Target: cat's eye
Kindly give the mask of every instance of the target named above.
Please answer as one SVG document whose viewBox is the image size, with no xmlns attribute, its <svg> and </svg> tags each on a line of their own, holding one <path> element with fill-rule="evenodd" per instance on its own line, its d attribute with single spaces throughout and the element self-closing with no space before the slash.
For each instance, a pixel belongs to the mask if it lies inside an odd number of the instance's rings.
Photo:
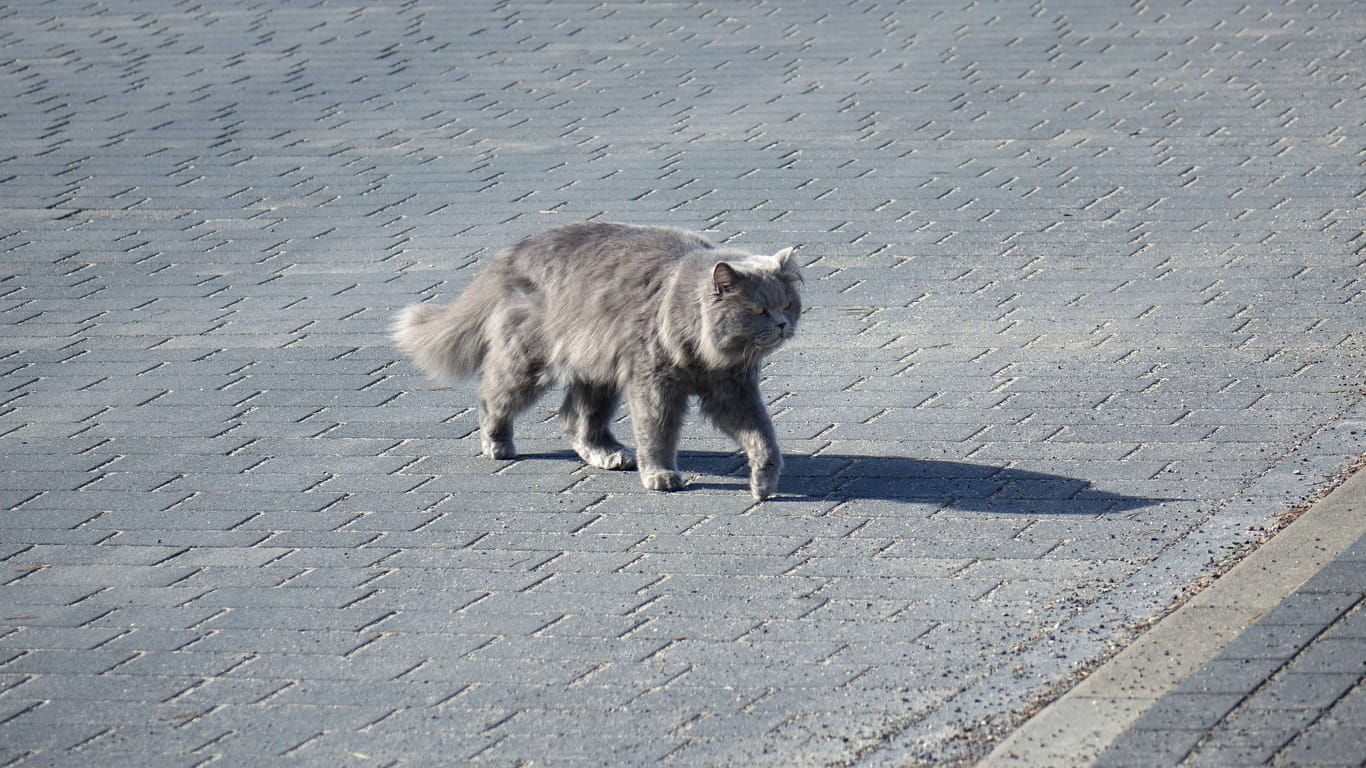
<svg viewBox="0 0 1366 768">
<path fill-rule="evenodd" d="M 785 311 L 790 309 L 792 305 L 792 301 L 787 301 L 782 305 L 782 309 Z"/>
<path fill-rule="evenodd" d="M 762 315 L 767 311 L 763 306 L 755 305 L 750 308 L 753 315 Z"/>
</svg>

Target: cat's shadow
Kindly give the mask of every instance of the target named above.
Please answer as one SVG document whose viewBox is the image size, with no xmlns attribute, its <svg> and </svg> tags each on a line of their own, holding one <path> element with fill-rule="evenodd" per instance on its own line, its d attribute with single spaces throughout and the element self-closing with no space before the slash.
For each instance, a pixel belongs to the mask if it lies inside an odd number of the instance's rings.
<svg viewBox="0 0 1366 768">
<path fill-rule="evenodd" d="M 1129 495 L 1096 489 L 1087 479 L 957 461 L 905 457 L 834 454 L 806 455 L 788 454 L 777 493 L 769 502 L 825 500 L 879 500 L 930 505 L 965 511 L 1046 515 L 1092 515 L 1128 511 L 1172 500 Z M 679 457 L 684 474 L 691 479 L 686 489 L 747 490 L 747 467 L 741 455 L 715 452 L 685 452 Z"/>
<path fill-rule="evenodd" d="M 825 501 L 879 500 L 974 512 L 1029 515 L 1098 515 L 1128 511 L 1176 500 L 1171 498 L 1136 496 L 1097 489 L 1090 480 L 1053 474 L 958 461 L 892 456 L 879 456 L 823 453 L 818 455 L 788 453 L 784 457 L 785 464 L 777 491 L 766 503 Z M 686 482 L 680 493 L 705 492 L 748 493 L 748 469 L 744 456 L 737 452 L 681 451 L 678 461 Z M 634 472 L 610 472 L 584 467 L 584 471 L 610 477 L 639 490 Z M 521 454 L 516 460 L 550 459 L 579 461 L 570 451 Z"/>
</svg>

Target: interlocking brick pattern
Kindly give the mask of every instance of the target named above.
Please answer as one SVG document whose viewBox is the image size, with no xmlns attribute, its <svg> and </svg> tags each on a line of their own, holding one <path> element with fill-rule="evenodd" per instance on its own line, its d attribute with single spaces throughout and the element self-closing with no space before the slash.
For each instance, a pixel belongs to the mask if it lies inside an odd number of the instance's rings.
<svg viewBox="0 0 1366 768">
<path fill-rule="evenodd" d="M 0 4 L 0 765 L 422 765 L 462 763 L 880 765 L 967 760 L 1059 684 L 1099 659 L 1366 450 L 1366 257 L 1363 253 L 1363 14 L 1351 0 L 1160 2 L 655 2 L 91 3 L 35 0 Z M 789 461 L 779 499 L 753 504 L 734 447 L 698 423 L 684 437 L 685 493 L 647 494 L 632 475 L 585 469 L 560 441 L 549 400 L 521 422 L 517 462 L 478 459 L 472 383 L 435 388 L 395 354 L 384 333 L 394 310 L 416 299 L 449 299 L 506 242 L 557 223 L 596 218 L 680 225 L 759 250 L 800 243 L 808 308 L 800 337 L 765 368 L 765 387 Z"/>
</svg>

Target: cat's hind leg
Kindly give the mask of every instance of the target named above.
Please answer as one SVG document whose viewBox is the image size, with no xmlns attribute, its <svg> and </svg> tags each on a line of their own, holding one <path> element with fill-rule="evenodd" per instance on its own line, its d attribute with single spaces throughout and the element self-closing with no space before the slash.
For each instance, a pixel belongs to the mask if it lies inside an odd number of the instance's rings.
<svg viewBox="0 0 1366 768">
<path fill-rule="evenodd" d="M 579 381 L 571 381 L 568 385 L 564 401 L 560 410 L 566 436 L 581 459 L 591 466 L 611 470 L 627 470 L 636 468 L 636 461 L 631 452 L 614 437 L 610 430 L 610 423 L 617 405 L 618 395 L 612 388 L 594 385 Z"/>
<path fill-rule="evenodd" d="M 488 325 L 488 349 L 482 364 L 479 410 L 482 455 L 495 459 L 509 459 L 517 455 L 513 439 L 513 424 L 515 417 L 534 403 L 548 386 L 543 345 L 534 307 L 524 304 L 499 307 Z"/>
</svg>

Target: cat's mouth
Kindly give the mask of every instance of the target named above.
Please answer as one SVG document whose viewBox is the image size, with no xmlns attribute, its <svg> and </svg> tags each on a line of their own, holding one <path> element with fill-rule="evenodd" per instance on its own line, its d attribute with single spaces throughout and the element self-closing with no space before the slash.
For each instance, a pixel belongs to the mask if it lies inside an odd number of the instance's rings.
<svg viewBox="0 0 1366 768">
<path fill-rule="evenodd" d="M 794 334 L 785 330 L 783 331 L 776 331 L 763 334 L 755 338 L 755 345 L 765 351 L 770 351 L 780 346 Z"/>
</svg>

